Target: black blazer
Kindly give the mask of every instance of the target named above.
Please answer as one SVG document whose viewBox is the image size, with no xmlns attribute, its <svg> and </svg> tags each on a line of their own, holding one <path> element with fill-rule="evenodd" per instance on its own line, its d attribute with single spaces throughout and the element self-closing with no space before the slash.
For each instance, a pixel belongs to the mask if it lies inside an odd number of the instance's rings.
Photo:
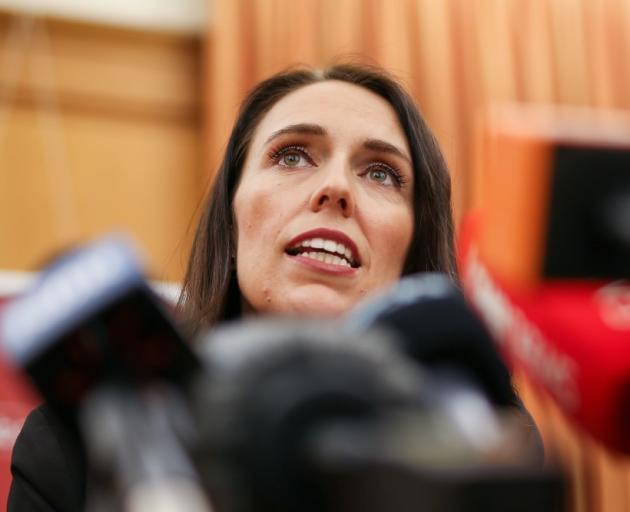
<svg viewBox="0 0 630 512">
<path fill-rule="evenodd" d="M 13 481 L 10 489 L 7 512 L 82 512 L 85 506 L 86 466 L 85 457 L 78 436 L 59 420 L 45 404 L 33 410 L 27 418 L 14 446 L 11 465 Z"/>
</svg>

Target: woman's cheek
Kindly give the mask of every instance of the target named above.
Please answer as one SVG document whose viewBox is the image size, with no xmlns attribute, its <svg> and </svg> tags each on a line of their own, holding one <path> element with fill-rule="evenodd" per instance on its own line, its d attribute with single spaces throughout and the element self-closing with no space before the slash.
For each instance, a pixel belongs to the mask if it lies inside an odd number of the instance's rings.
<svg viewBox="0 0 630 512">
<path fill-rule="evenodd" d="M 379 239 L 379 245 L 389 248 L 385 253 L 390 253 L 391 249 L 399 248 L 405 254 L 411 242 L 413 234 L 413 219 L 412 214 L 407 207 L 393 209 L 392 212 L 382 208 L 380 210 L 381 215 L 375 216 L 368 224 L 370 230 L 374 233 L 373 238 Z M 374 209 L 375 212 L 379 212 L 379 209 Z"/>
</svg>

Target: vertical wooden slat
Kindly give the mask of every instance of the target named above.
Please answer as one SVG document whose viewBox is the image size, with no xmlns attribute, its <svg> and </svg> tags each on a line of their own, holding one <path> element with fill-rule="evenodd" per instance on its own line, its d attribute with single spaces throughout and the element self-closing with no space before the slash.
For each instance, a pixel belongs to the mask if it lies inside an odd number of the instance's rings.
<svg viewBox="0 0 630 512">
<path fill-rule="evenodd" d="M 592 84 L 592 104 L 597 107 L 614 108 L 616 101 L 615 86 L 617 73 L 621 71 L 617 66 L 615 70 L 615 53 L 613 44 L 615 33 L 610 19 L 611 7 L 610 2 L 606 1 L 588 2 L 584 5 L 589 22 L 586 27 L 586 33 L 588 68 L 589 75 L 593 77 Z"/>
<path fill-rule="evenodd" d="M 420 9 L 419 2 L 410 2 L 407 13 L 406 23 L 409 27 L 410 65 L 409 75 L 410 85 L 410 92 L 414 97 L 421 111 L 424 112 L 424 105 L 431 100 L 424 86 L 425 75 L 424 73 L 425 65 L 424 61 L 428 50 L 423 46 L 426 41 L 422 38 L 419 28 L 420 15 Z"/>
<path fill-rule="evenodd" d="M 256 82 L 258 78 L 256 72 L 256 54 L 255 50 L 257 41 L 259 38 L 256 31 L 257 27 L 255 21 L 258 14 L 257 6 L 255 2 L 247 2 L 246 4 L 242 3 L 239 15 L 241 21 L 242 31 L 240 35 L 241 41 L 241 64 L 242 73 L 241 78 L 245 88 L 248 84 Z"/>
<path fill-rule="evenodd" d="M 595 501 L 595 510 L 601 510 L 607 512 L 625 512 L 629 510 L 628 491 L 626 483 L 627 461 L 625 457 L 614 455 L 594 441 L 586 438 L 583 441 L 586 448 L 590 453 L 593 467 L 593 486 L 596 490 Z"/>
<path fill-rule="evenodd" d="M 274 10 L 270 8 L 272 0 L 251 0 L 251 4 L 256 13 L 254 20 L 254 29 L 257 35 L 255 45 L 253 49 L 255 53 L 255 58 L 256 80 L 260 80 L 269 75 L 273 67 L 274 55 L 279 49 L 274 47 L 272 39 L 268 36 L 268 31 L 275 26 L 274 14 Z"/>
<path fill-rule="evenodd" d="M 455 53 L 459 54 L 458 81 L 466 87 L 460 87 L 457 96 L 459 102 L 461 141 L 463 156 L 462 164 L 466 167 L 461 170 L 463 176 L 459 179 L 463 189 L 460 193 L 462 214 L 471 208 L 478 208 L 481 204 L 483 147 L 480 138 L 484 132 L 480 127 L 483 122 L 484 111 L 486 104 L 486 96 L 484 88 L 484 78 L 480 72 L 484 52 L 475 21 L 476 11 L 476 5 L 472 2 L 464 0 L 459 0 L 454 11 L 454 32 L 456 39 Z"/>
<path fill-rule="evenodd" d="M 513 55 L 511 45 L 511 39 L 508 35 L 509 28 L 508 15 L 509 4 L 504 0 L 476 0 L 475 5 L 474 20 L 477 31 L 478 45 L 480 49 L 480 71 L 482 78 L 482 89 L 485 102 L 509 101 L 515 99 L 515 78 L 513 68 Z"/>
<path fill-rule="evenodd" d="M 489 42 L 490 46 L 487 50 L 492 51 L 491 56 L 492 61 L 490 65 L 494 72 L 491 80 L 496 86 L 493 96 L 493 101 L 517 101 L 519 97 L 519 88 L 517 82 L 517 76 L 514 47 L 514 32 L 517 28 L 512 25 L 511 12 L 515 5 L 513 0 L 495 0 L 493 6 L 488 13 L 490 20 L 489 28 L 492 36 Z"/>
<path fill-rule="evenodd" d="M 467 17 L 462 15 L 462 3 L 458 0 L 449 0 L 446 4 L 448 21 L 447 32 L 450 51 L 450 74 L 449 78 L 453 83 L 450 100 L 452 105 L 451 126 L 453 141 L 453 147 L 450 157 L 453 188 L 453 202 L 455 223 L 457 228 L 464 213 L 469 206 L 471 201 L 470 179 L 472 166 L 470 139 L 472 117 L 465 112 L 474 112 L 476 108 L 474 95 L 475 91 L 474 80 L 470 80 L 470 63 L 476 62 L 476 55 L 474 47 L 470 47 L 471 39 L 471 33 L 465 29 L 469 27 Z"/>
<path fill-rule="evenodd" d="M 215 19 L 222 21 L 213 26 L 212 45 L 207 53 L 208 64 L 207 77 L 207 87 L 205 103 L 206 126 L 208 131 L 205 161 L 211 178 L 216 170 L 221 158 L 234 117 L 238 105 L 246 88 L 243 78 L 242 54 L 244 50 L 241 33 L 252 28 L 242 26 L 241 5 L 240 0 L 216 0 L 213 5 Z"/>
<path fill-rule="evenodd" d="M 519 29 L 515 31 L 517 51 L 520 56 L 520 65 L 523 84 L 523 95 L 525 101 L 539 103 L 553 103 L 557 97 L 557 88 L 554 71 L 554 56 L 552 50 L 552 32 L 549 3 L 536 0 L 524 0 L 519 23 Z"/>
<path fill-rule="evenodd" d="M 558 85 L 559 102 L 570 105 L 583 106 L 590 104 L 590 82 L 586 64 L 585 25 L 584 15 L 581 2 L 574 0 L 550 0 L 552 31 L 552 49 L 555 59 L 555 68 Z"/>
<path fill-rule="evenodd" d="M 288 61 L 318 66 L 322 66 L 322 48 L 323 36 L 321 28 L 327 25 L 322 19 L 322 9 L 317 0 L 305 0 L 298 2 L 291 2 L 293 7 L 289 17 L 283 21 L 291 28 L 290 36 L 287 47 L 289 52 Z"/>
<path fill-rule="evenodd" d="M 319 31 L 320 51 L 319 65 L 324 66 L 328 65 L 337 58 L 354 58 L 363 51 L 362 26 L 358 22 L 364 15 L 364 11 L 368 8 L 362 0 L 326 0 L 322 1 L 315 0 L 320 21 Z"/>
<path fill-rule="evenodd" d="M 418 30 L 421 40 L 421 45 L 425 50 L 422 71 L 424 93 L 426 100 L 421 106 L 429 123 L 438 137 L 451 168 L 456 166 L 454 159 L 456 152 L 454 136 L 455 137 L 456 109 L 452 99 L 457 92 L 452 73 L 452 40 L 449 33 L 449 17 L 448 2 L 433 2 L 429 0 L 420 0 L 418 6 Z"/>
<path fill-rule="evenodd" d="M 367 56 L 373 58 L 377 54 L 378 44 L 377 38 L 374 35 L 378 30 L 377 8 L 380 0 L 363 0 L 362 5 L 361 14 L 357 17 L 358 21 L 361 25 L 360 32 L 360 50 Z"/>
<path fill-rule="evenodd" d="M 630 94 L 628 94 L 630 86 L 630 4 L 627 0 L 617 0 L 612 2 L 611 11 L 614 11 L 610 15 L 612 21 L 614 38 L 613 36 L 610 41 L 610 49 L 613 56 L 613 67 L 616 71 L 614 79 L 615 87 L 616 104 L 619 108 L 630 109 Z"/>
<path fill-rule="evenodd" d="M 409 33 L 409 25 L 405 19 L 408 12 L 409 0 L 399 0 L 397 9 L 391 9 L 391 3 L 384 2 L 380 2 L 377 18 L 379 20 L 378 29 L 373 36 L 378 37 L 379 45 L 377 59 L 383 64 L 387 63 L 388 69 L 401 79 L 406 86 L 409 86 L 409 78 L 411 70 L 411 54 L 409 45 L 399 45 L 400 40 L 408 41 L 410 36 Z"/>
</svg>

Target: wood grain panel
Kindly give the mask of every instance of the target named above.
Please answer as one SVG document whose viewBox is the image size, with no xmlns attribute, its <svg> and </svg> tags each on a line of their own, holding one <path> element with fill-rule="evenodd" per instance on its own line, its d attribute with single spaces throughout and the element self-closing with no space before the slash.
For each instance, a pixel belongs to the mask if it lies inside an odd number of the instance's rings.
<svg viewBox="0 0 630 512">
<path fill-rule="evenodd" d="M 63 106 L 97 110 L 101 113 L 109 111 L 115 114 L 128 113 L 143 113 L 155 116 L 160 114 L 182 116 L 188 121 L 198 118 L 199 92 L 199 41 L 191 37 L 179 37 L 146 32 L 133 32 L 60 21 L 30 20 L 20 21 L 5 15 L 0 17 L 0 29 L 5 37 L 2 52 L 3 60 L 13 53 L 19 54 L 20 68 L 18 83 L 19 96 L 36 101 L 38 91 L 53 89 Z M 0 87 L 5 88 L 12 86 L 4 71 L 0 76 Z M 49 67 L 53 77 L 48 76 L 45 67 Z"/>
<path fill-rule="evenodd" d="M 40 19 L 24 20 L 0 14 L 0 71 L 0 268 L 34 270 L 55 251 L 115 229 L 130 234 L 147 255 L 154 275 L 162 279 L 179 279 L 182 275 L 190 237 L 189 226 L 200 198 L 203 180 L 200 168 L 200 42 L 197 38 Z"/>
</svg>

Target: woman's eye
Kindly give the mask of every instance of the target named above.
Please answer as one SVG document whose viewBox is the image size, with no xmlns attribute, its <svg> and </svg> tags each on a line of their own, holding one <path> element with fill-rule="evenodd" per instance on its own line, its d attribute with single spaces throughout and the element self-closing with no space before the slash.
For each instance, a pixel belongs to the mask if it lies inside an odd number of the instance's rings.
<svg viewBox="0 0 630 512">
<path fill-rule="evenodd" d="M 368 175 L 371 179 L 380 183 L 386 184 L 388 179 L 391 179 L 389 175 L 386 171 L 379 169 L 374 169 L 369 171 L 368 170 Z"/>
<path fill-rule="evenodd" d="M 380 164 L 372 166 L 366 171 L 365 176 L 370 180 L 382 185 L 400 187 L 404 184 L 401 175 L 394 169 Z"/>
<path fill-rule="evenodd" d="M 288 146 L 274 152 L 270 156 L 274 163 L 282 167 L 293 168 L 304 167 L 315 164 L 305 148 L 295 146 Z"/>
<path fill-rule="evenodd" d="M 289 167 L 297 167 L 301 162 L 303 158 L 302 155 L 296 152 L 288 152 L 281 156 L 281 163 Z"/>
</svg>

